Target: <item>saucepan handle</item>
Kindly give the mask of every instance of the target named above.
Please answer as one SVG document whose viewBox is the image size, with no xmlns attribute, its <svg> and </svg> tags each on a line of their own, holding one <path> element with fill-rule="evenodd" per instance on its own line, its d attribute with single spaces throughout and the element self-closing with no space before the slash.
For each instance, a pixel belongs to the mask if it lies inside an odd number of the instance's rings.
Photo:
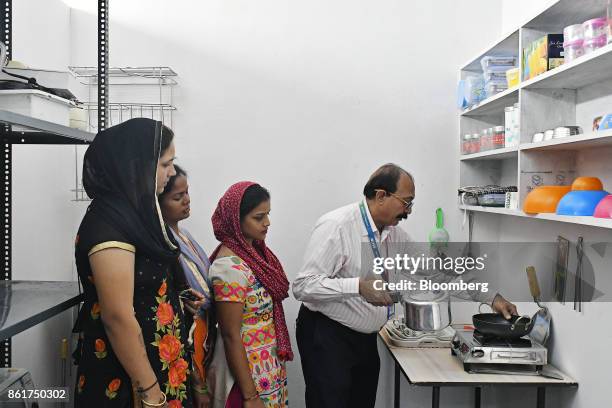
<svg viewBox="0 0 612 408">
<path fill-rule="evenodd" d="M 478 308 L 479 313 L 483 313 L 481 309 L 481 308 L 483 305 L 487 306 L 493 310 L 491 306 L 490 304 L 489 306 L 489 304 L 485 302 L 481 302 Z"/>
</svg>

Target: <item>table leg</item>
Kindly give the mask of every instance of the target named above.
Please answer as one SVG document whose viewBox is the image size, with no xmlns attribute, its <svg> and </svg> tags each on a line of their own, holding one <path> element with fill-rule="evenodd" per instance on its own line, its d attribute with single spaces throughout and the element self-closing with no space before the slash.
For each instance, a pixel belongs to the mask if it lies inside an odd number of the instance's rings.
<svg viewBox="0 0 612 408">
<path fill-rule="evenodd" d="M 399 365 L 396 361 L 395 363 L 394 376 L 394 408 L 400 408 L 400 369 Z"/>
<path fill-rule="evenodd" d="M 475 398 L 474 407 L 477 408 L 481 408 L 481 391 L 482 391 L 481 387 L 475 387 Z"/>
<path fill-rule="evenodd" d="M 438 386 L 433 386 L 432 393 L 432 408 L 439 408 L 440 402 L 440 387 Z"/>
<path fill-rule="evenodd" d="M 537 388 L 537 408 L 545 408 L 546 403 L 545 399 L 546 393 L 546 388 L 543 386 Z"/>
</svg>

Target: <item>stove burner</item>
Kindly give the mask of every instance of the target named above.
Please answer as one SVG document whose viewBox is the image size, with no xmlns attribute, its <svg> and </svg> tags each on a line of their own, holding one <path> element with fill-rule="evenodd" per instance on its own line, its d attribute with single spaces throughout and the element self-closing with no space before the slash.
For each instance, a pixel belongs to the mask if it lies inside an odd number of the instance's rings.
<svg viewBox="0 0 612 408">
<path fill-rule="evenodd" d="M 499 347 L 526 348 L 533 346 L 530 340 L 525 338 L 509 339 L 500 338 L 495 336 L 486 335 L 474 330 L 473 334 L 473 338 L 476 342 L 482 346 Z"/>
</svg>

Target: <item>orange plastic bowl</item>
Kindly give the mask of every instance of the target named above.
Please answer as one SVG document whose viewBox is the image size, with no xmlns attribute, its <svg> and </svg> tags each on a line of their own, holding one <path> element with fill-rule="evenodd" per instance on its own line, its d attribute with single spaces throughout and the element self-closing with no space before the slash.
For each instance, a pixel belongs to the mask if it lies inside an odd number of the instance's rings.
<svg viewBox="0 0 612 408">
<path fill-rule="evenodd" d="M 529 214 L 546 213 L 555 213 L 559 202 L 563 196 L 571 190 L 571 186 L 540 186 L 531 191 L 526 198 L 523 207 L 524 212 Z"/>
<path fill-rule="evenodd" d="M 572 184 L 571 189 L 575 191 L 576 190 L 599 191 L 603 190 L 603 185 L 599 178 L 595 177 L 577 177 Z"/>
</svg>

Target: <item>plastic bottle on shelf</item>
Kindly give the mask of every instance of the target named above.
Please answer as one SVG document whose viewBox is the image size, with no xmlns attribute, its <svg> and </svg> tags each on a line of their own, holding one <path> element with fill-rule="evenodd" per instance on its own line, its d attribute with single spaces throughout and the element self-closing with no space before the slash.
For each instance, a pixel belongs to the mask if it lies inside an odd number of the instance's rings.
<svg viewBox="0 0 612 408">
<path fill-rule="evenodd" d="M 507 147 L 514 146 L 513 120 L 514 112 L 514 106 L 504 107 L 504 116 L 505 120 L 504 124 L 505 138 L 505 146 Z"/>
<path fill-rule="evenodd" d="M 513 106 L 513 117 L 512 122 L 513 126 L 512 131 L 512 138 L 514 143 L 513 146 L 518 146 L 520 141 L 520 108 L 519 103 L 515 103 Z"/>
</svg>

